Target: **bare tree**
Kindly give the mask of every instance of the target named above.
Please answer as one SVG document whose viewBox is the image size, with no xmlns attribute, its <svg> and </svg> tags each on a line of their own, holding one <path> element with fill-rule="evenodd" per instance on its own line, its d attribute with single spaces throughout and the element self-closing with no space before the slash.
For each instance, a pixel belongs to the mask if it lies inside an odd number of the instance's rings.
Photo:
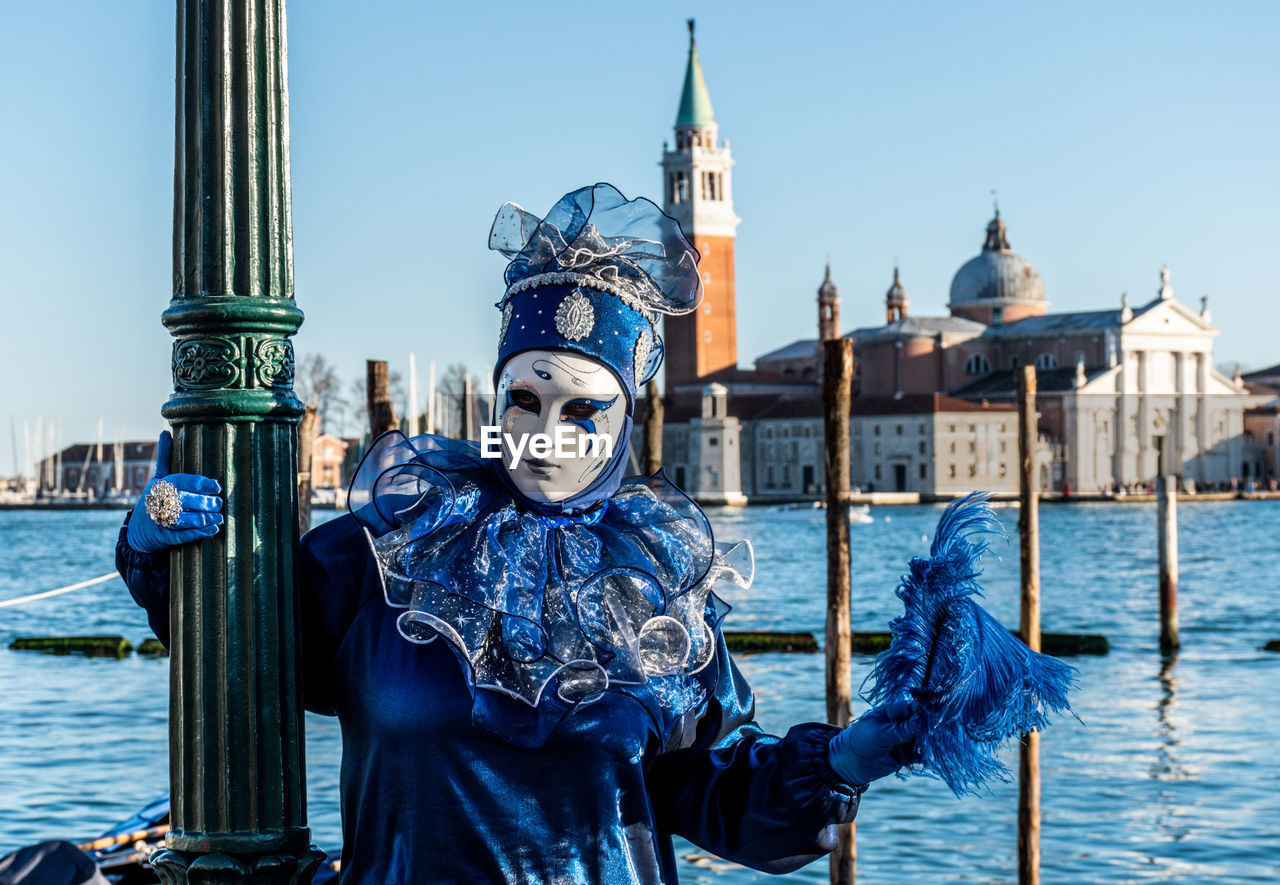
<svg viewBox="0 0 1280 885">
<path fill-rule="evenodd" d="M 451 364 L 445 369 L 438 382 L 437 389 L 443 400 L 442 406 L 443 414 L 436 417 L 437 432 L 451 436 L 465 437 L 464 425 L 465 421 L 464 416 L 467 412 L 464 398 L 468 390 L 467 378 L 471 375 L 465 364 L 459 362 Z M 474 393 L 475 386 L 473 378 L 470 392 Z"/>
<path fill-rule="evenodd" d="M 445 370 L 440 379 L 437 386 L 439 391 L 451 397 L 462 396 L 465 390 L 466 380 L 469 372 L 466 366 L 461 362 L 450 364 Z"/>
<path fill-rule="evenodd" d="M 316 407 L 320 421 L 320 432 L 327 432 L 330 427 L 340 428 L 344 421 L 347 403 L 341 394 L 341 381 L 334 366 L 320 354 L 309 354 L 299 362 L 295 378 L 296 393 L 303 402 Z"/>
</svg>

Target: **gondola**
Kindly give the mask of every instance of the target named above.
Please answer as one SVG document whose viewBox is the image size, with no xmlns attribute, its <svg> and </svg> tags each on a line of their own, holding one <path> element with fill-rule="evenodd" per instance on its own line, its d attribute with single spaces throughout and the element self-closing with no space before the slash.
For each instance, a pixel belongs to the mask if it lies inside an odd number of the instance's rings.
<svg viewBox="0 0 1280 885">
<path fill-rule="evenodd" d="M 164 846 L 164 839 L 169 830 L 169 796 L 166 792 L 95 839 L 78 843 L 62 840 L 50 840 L 26 847 L 0 858 L 0 885 L 158 885 L 160 880 L 150 862 L 151 854 Z M 338 863 L 333 860 L 322 863 L 313 880 L 314 885 L 336 885 L 338 878 Z M 329 857 L 336 858 L 338 852 L 332 852 Z"/>
</svg>

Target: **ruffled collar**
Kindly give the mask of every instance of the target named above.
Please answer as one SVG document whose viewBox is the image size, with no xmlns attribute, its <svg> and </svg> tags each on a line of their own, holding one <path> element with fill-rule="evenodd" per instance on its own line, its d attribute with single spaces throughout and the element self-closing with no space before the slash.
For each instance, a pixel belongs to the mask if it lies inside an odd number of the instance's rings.
<svg viewBox="0 0 1280 885">
<path fill-rule="evenodd" d="M 367 530 L 381 571 L 387 604 L 399 609 L 398 630 L 409 642 L 430 643 L 442 638 L 462 664 L 474 699 L 473 720 L 512 739 L 539 744 L 565 715 L 611 691 L 642 692 L 674 718 L 702 700 L 695 675 L 711 661 L 727 605 L 714 593 L 717 585 L 749 586 L 752 574 L 751 549 L 746 542 L 718 550 L 703 510 L 661 474 L 625 480 L 613 495 L 585 512 L 569 515 L 540 514 L 525 507 L 492 474 L 476 443 L 424 435 L 410 439 L 394 430 L 376 440 L 354 477 L 347 506 Z"/>
</svg>

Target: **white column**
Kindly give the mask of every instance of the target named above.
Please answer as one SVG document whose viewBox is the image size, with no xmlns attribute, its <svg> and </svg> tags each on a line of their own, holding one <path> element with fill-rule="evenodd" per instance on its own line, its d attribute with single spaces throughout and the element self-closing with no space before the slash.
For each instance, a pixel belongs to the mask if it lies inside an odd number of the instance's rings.
<svg viewBox="0 0 1280 885">
<path fill-rule="evenodd" d="M 1201 483 L 1207 482 L 1209 478 L 1208 460 L 1210 448 L 1209 428 L 1210 414 L 1210 404 L 1207 390 L 1209 377 L 1209 355 L 1205 351 L 1197 354 L 1196 366 L 1197 374 L 1196 385 L 1198 397 L 1198 405 L 1196 417 L 1197 469 L 1197 480 Z"/>
<path fill-rule="evenodd" d="M 1144 482 L 1149 479 L 1154 480 L 1156 471 L 1151 463 L 1151 355 L 1149 351 L 1138 351 L 1136 355 L 1138 366 L 1137 378 L 1138 384 L 1136 415 L 1137 419 L 1136 431 L 1137 435 L 1138 457 L 1134 478 L 1138 482 Z"/>
<path fill-rule="evenodd" d="M 1125 483 L 1125 463 L 1127 446 L 1128 386 L 1130 362 L 1122 351 L 1116 384 L 1117 390 L 1113 419 L 1114 454 L 1112 468 L 1112 481 L 1117 490 Z"/>
<path fill-rule="evenodd" d="M 1166 475 L 1182 475 L 1189 441 L 1185 426 L 1190 414 L 1190 400 L 1187 392 L 1186 373 L 1186 354 L 1182 352 L 1173 352 L 1175 403 L 1171 423 L 1172 446 L 1165 470 Z"/>
</svg>

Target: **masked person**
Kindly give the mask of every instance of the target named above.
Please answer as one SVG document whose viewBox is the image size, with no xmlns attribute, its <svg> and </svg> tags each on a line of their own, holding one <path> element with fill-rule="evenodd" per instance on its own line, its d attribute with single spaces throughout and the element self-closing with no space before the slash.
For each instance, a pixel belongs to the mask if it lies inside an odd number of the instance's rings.
<svg viewBox="0 0 1280 885">
<path fill-rule="evenodd" d="M 750 546 L 717 546 L 703 511 L 662 475 L 625 478 L 637 392 L 661 364 L 658 317 L 695 310 L 700 292 L 696 253 L 674 221 L 645 199 L 629 201 L 608 184 L 566 194 L 543 219 L 507 203 L 496 217 L 489 244 L 508 258 L 495 380 L 494 422 L 479 442 L 387 432 L 373 443 L 351 483 L 349 513 L 309 531 L 300 543 L 306 708 L 339 718 L 342 728 L 343 883 L 366 885 L 421 882 L 582 883 L 676 883 L 672 836 L 678 834 L 728 860 L 777 874 L 793 870 L 834 848 L 834 825 L 852 821 L 867 783 L 894 772 L 910 755 L 909 705 L 895 702 L 871 711 L 844 730 L 822 724 L 800 724 L 779 739 L 756 726 L 752 693 L 726 649 L 720 626 L 727 609 L 715 590 L 751 581 Z M 155 495 L 144 495 L 120 535 L 117 564 L 162 641 L 168 636 L 166 547 L 215 533 L 220 519 L 216 482 L 209 477 L 167 476 L 181 497 L 181 514 L 160 512 Z"/>
</svg>

